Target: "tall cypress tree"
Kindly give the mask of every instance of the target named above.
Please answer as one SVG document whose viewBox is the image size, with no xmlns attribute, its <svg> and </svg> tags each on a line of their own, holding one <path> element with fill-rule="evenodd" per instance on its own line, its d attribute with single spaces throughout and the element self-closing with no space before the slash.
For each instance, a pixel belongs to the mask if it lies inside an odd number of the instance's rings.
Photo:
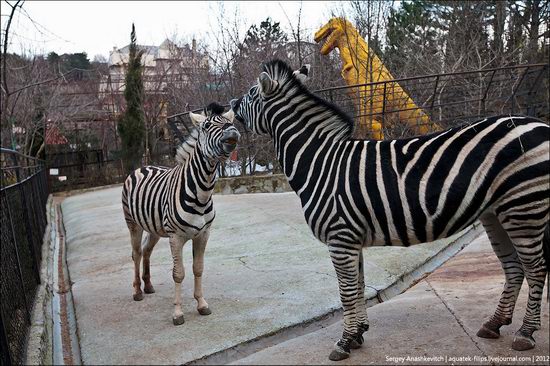
<svg viewBox="0 0 550 366">
<path fill-rule="evenodd" d="M 140 164 L 143 152 L 143 144 L 145 132 L 143 108 L 143 90 L 142 69 L 141 60 L 142 52 L 137 49 L 135 30 L 134 24 L 132 24 L 131 39 L 129 50 L 129 55 L 128 66 L 125 78 L 125 89 L 124 93 L 126 104 L 126 110 L 121 116 L 118 122 L 118 129 L 122 143 L 122 156 L 126 170 L 131 171 L 137 168 Z"/>
</svg>

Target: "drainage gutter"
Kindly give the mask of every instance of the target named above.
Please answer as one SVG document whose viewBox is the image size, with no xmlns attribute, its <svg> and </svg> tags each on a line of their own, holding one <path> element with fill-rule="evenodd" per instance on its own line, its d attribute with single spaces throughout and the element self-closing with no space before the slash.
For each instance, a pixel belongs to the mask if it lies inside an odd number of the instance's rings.
<svg viewBox="0 0 550 366">
<path fill-rule="evenodd" d="M 52 223 L 54 227 L 51 240 L 54 244 L 53 263 L 53 289 L 52 308 L 53 330 L 53 364 L 60 365 L 69 365 L 82 364 L 80 349 L 77 333 L 77 329 L 71 285 L 69 274 L 66 262 L 66 254 L 65 231 L 60 204 L 59 201 L 55 203 L 55 218 Z"/>
</svg>

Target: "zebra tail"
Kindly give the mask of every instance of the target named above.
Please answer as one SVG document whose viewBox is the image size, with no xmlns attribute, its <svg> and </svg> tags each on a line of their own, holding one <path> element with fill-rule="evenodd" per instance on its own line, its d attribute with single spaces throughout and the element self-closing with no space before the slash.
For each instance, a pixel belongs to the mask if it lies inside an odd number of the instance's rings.
<svg viewBox="0 0 550 366">
<path fill-rule="evenodd" d="M 543 238 L 543 255 L 546 263 L 547 273 L 547 301 L 549 301 L 550 303 L 550 222 L 548 222 L 546 226 L 546 227 Z"/>
</svg>

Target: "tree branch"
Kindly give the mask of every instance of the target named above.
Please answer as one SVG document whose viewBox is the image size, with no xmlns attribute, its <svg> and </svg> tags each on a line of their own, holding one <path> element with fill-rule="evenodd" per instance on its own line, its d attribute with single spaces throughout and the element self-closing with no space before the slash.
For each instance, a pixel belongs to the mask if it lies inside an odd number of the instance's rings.
<svg viewBox="0 0 550 366">
<path fill-rule="evenodd" d="M 8 95 L 12 95 L 22 91 L 23 90 L 36 86 L 44 84 L 63 78 L 68 75 L 75 71 L 88 71 L 84 69 L 74 68 L 67 72 L 59 75 L 57 77 L 32 83 L 19 88 L 8 94 Z"/>
<path fill-rule="evenodd" d="M 23 4 L 23 0 L 18 0 L 13 6 L 6 1 L 5 2 L 11 7 L 11 11 L 6 26 L 4 34 L 3 54 L 2 61 L 2 87 L 5 93 L 9 95 L 6 76 L 7 54 L 10 27 L 17 7 L 21 8 Z"/>
</svg>

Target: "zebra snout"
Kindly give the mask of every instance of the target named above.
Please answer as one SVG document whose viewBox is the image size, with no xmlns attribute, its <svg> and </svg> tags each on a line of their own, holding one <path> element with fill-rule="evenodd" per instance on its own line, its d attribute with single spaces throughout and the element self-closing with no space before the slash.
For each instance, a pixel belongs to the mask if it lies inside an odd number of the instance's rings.
<svg viewBox="0 0 550 366">
<path fill-rule="evenodd" d="M 235 149 L 236 146 L 240 138 L 240 134 L 236 128 L 231 128 L 224 131 L 222 136 L 221 141 L 223 145 L 231 150 Z"/>
</svg>

